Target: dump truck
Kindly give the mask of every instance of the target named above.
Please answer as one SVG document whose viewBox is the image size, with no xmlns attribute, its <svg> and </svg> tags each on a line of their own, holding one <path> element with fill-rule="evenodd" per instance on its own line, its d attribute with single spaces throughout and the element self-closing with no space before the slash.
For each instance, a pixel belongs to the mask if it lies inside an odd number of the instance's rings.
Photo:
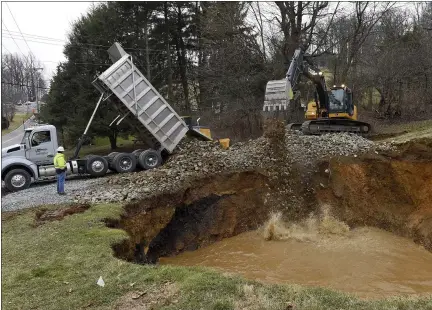
<svg viewBox="0 0 432 310">
<path fill-rule="evenodd" d="M 119 43 L 114 43 L 108 51 L 113 64 L 93 81 L 93 85 L 101 94 L 82 136 L 78 141 L 74 154 L 67 163 L 67 175 L 88 175 L 96 177 L 104 176 L 109 170 L 118 173 L 132 172 L 138 167 L 145 169 L 152 169 L 161 165 L 165 156 L 171 154 L 182 139 L 188 134 L 204 140 L 211 140 L 211 136 L 207 134 L 206 128 L 202 126 L 197 127 L 186 123 L 167 102 L 138 69 L 133 62 L 132 56 L 126 53 Z M 57 138 L 57 131 L 55 126 L 47 124 L 25 129 L 24 135 L 20 144 L 13 145 L 2 149 L 2 179 L 7 189 L 14 191 L 26 189 L 34 182 L 55 176 L 56 172 L 53 163 L 53 159 L 59 144 Z M 110 126 L 119 124 L 127 117 L 136 132 L 136 136 L 148 146 L 144 149 L 137 149 L 130 153 L 113 152 L 104 156 L 94 155 L 89 155 L 83 158 L 79 158 L 79 152 L 86 139 L 89 128 L 96 113 L 99 108 L 107 108 L 106 105 L 112 105 L 119 111 L 119 115 L 111 122 Z"/>
</svg>

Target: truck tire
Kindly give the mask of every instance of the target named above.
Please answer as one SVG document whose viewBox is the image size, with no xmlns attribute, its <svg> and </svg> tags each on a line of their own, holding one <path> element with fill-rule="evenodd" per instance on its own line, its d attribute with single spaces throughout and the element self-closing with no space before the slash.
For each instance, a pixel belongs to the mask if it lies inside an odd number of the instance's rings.
<svg viewBox="0 0 432 310">
<path fill-rule="evenodd" d="M 116 155 L 120 153 L 118 152 L 112 152 L 107 155 L 108 159 L 109 169 L 114 172 L 116 172 L 116 171 L 113 165 L 113 160 Z"/>
<path fill-rule="evenodd" d="M 135 150 L 131 153 L 134 155 L 138 158 L 140 154 L 145 150 L 143 149 L 139 149 Z"/>
<path fill-rule="evenodd" d="M 119 173 L 125 173 L 134 171 L 136 167 L 137 161 L 135 155 L 128 153 L 119 153 L 113 158 L 112 165 L 115 170 Z"/>
<path fill-rule="evenodd" d="M 105 158 L 101 156 L 94 155 L 92 156 L 88 156 L 86 166 L 87 174 L 88 172 L 91 176 L 98 177 L 104 176 L 107 172 L 108 168 L 108 162 Z"/>
<path fill-rule="evenodd" d="M 157 167 L 161 165 L 162 163 L 162 158 L 159 152 L 156 151 L 151 149 L 150 149 L 143 151 L 140 155 L 138 160 L 141 167 L 146 170 L 152 169 Z"/>
<path fill-rule="evenodd" d="M 31 182 L 31 178 L 30 174 L 26 171 L 22 169 L 14 169 L 10 171 L 9 171 L 4 179 L 6 188 L 11 191 L 17 191 L 21 190 L 26 189 L 30 186 Z"/>
</svg>

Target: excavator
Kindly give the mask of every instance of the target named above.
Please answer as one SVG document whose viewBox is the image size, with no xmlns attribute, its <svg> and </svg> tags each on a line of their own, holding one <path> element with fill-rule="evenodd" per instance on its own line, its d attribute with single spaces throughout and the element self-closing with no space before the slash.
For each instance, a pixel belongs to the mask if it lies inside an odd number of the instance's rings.
<svg viewBox="0 0 432 310">
<path fill-rule="evenodd" d="M 277 113 L 288 109 L 289 105 L 299 100 L 300 92 L 298 89 L 298 84 L 302 75 L 308 78 L 315 86 L 314 99 L 307 104 L 307 108 L 305 114 L 305 121 L 302 123 L 291 123 L 286 126 L 291 130 L 300 130 L 306 134 L 319 135 L 324 133 L 341 132 L 349 132 L 361 135 L 367 135 L 371 128 L 370 124 L 364 122 L 358 121 L 358 112 L 357 107 L 353 102 L 353 91 L 343 84 L 339 86 L 327 87 L 323 73 L 317 68 L 302 48 L 297 48 L 295 51 L 285 79 L 270 81 L 267 84 L 263 110 L 265 114 Z"/>
</svg>

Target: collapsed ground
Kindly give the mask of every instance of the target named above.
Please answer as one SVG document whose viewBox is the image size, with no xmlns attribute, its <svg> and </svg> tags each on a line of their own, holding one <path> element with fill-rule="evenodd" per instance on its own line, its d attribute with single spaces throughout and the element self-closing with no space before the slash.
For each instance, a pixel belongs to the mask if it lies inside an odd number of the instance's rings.
<svg viewBox="0 0 432 310">
<path fill-rule="evenodd" d="M 192 250 L 227 237 L 258 228 L 271 212 L 281 211 L 287 221 L 297 221 L 305 218 L 312 213 L 319 215 L 322 205 L 330 206 L 332 214 L 352 227 L 365 226 L 375 226 L 411 239 L 432 251 L 432 191 L 432 139 L 418 139 L 405 143 L 375 144 L 360 137 L 348 135 L 337 135 L 314 137 L 316 148 L 304 149 L 302 167 L 295 159 L 295 141 L 306 137 L 285 133 L 284 139 L 291 142 L 289 151 L 273 140 L 282 138 L 276 137 L 269 136 L 262 139 L 263 143 L 254 145 L 254 149 L 268 150 L 264 155 L 267 161 L 252 162 L 246 169 L 221 172 L 204 177 L 197 177 L 184 180 L 175 175 L 173 180 L 169 172 L 161 170 L 168 179 L 169 187 L 163 188 L 155 179 L 148 181 L 139 178 L 140 174 L 112 179 L 131 189 L 141 186 L 141 182 L 146 182 L 141 199 L 126 204 L 124 213 L 119 221 L 109 221 L 109 226 L 120 228 L 128 232 L 130 238 L 114 246 L 115 253 L 120 258 L 141 263 L 155 263 L 158 257 L 174 255 L 186 250 Z M 104 195 L 104 191 L 93 191 L 93 195 L 100 193 L 110 199 L 114 194 Z M 320 141 L 336 146 L 326 150 Z M 332 156 L 331 152 L 339 152 L 338 156 Z M 158 194 L 161 189 L 165 194 Z M 217 159 L 209 162 L 217 163 Z"/>
<path fill-rule="evenodd" d="M 155 263 L 160 256 L 167 256 L 194 249 L 260 226 L 272 211 L 281 211 L 285 219 L 300 220 L 313 212 L 318 213 L 320 204 L 330 205 L 332 214 L 352 227 L 368 225 L 382 228 L 409 238 L 431 250 L 432 226 L 431 194 L 428 189 L 432 188 L 432 143 L 430 138 L 377 143 L 349 134 L 328 135 L 317 137 L 285 132 L 282 124 L 272 123 L 261 138 L 232 146 L 229 150 L 223 150 L 216 144 L 186 140 L 164 166 L 155 170 L 102 178 L 85 192 L 76 191 L 73 199 L 80 204 L 72 210 L 49 206 L 47 210 L 30 210 L 21 215 L 11 214 L 3 220 L 4 261 L 7 265 L 2 282 L 4 292 L 3 305 L 10 309 L 29 308 L 58 309 L 63 307 L 102 309 L 108 308 L 127 309 L 152 304 L 154 309 L 166 307 L 173 309 L 287 309 L 287 302 L 291 302 L 301 309 L 423 309 L 432 308 L 432 299 L 405 299 L 371 302 L 322 289 L 302 288 L 294 286 L 268 286 L 195 268 L 156 266 L 146 263 Z M 102 289 L 95 284 L 100 275 L 108 284 Z M 82 214 L 69 215 L 77 210 Z M 51 301 L 60 294 L 54 305 Z"/>
</svg>

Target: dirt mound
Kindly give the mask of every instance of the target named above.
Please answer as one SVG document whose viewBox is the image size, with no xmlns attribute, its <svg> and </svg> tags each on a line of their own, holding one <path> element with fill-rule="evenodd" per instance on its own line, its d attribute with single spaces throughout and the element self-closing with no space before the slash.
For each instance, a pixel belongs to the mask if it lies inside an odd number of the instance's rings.
<svg viewBox="0 0 432 310">
<path fill-rule="evenodd" d="M 432 162 L 429 158 L 431 154 L 431 140 L 410 141 L 400 146 L 399 151 L 390 157 L 378 156 L 362 156 L 357 158 L 334 159 L 321 165 L 320 175 L 317 179 L 321 184 L 321 188 L 316 195 L 321 202 L 331 204 L 338 218 L 346 222 L 351 226 L 375 226 L 412 239 L 432 251 Z"/>
<path fill-rule="evenodd" d="M 195 178 L 204 178 L 216 175 L 254 170 L 266 170 L 270 178 L 282 180 L 292 178 L 297 172 L 297 168 L 310 171 L 314 169 L 317 160 L 324 157 L 345 156 L 367 152 L 377 147 L 374 143 L 359 136 L 350 134 L 329 134 L 321 136 L 308 136 L 297 133 L 286 131 L 282 122 L 271 122 L 266 125 L 264 136 L 257 139 L 232 145 L 228 150 L 224 150 L 216 143 L 209 142 L 192 139 L 184 139 L 162 167 L 153 170 L 117 175 L 105 178 L 103 186 L 98 185 L 85 191 L 75 192 L 75 201 L 84 203 L 111 202 L 123 201 L 127 202 L 136 201 L 146 197 L 176 192 L 182 188 L 184 184 Z M 290 191 L 290 186 L 281 182 L 281 191 Z"/>
<path fill-rule="evenodd" d="M 37 210 L 35 214 L 35 226 L 38 226 L 44 224 L 45 222 L 52 221 L 59 221 L 63 219 L 64 217 L 75 214 L 76 213 L 82 213 L 89 209 L 91 205 L 72 205 L 70 206 L 61 208 L 53 210 L 48 210 L 44 208 Z"/>
</svg>

